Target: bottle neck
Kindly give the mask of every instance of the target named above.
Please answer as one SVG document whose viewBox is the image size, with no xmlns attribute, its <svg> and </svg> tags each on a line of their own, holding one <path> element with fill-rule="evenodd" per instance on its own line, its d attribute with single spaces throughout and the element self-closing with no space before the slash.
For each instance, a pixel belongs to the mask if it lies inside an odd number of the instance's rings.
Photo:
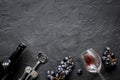
<svg viewBox="0 0 120 80">
<path fill-rule="evenodd" d="M 25 44 L 21 43 L 21 45 L 20 43 L 16 49 L 9 58 L 10 59 L 12 63 L 16 61 L 19 57 L 20 55 L 26 47 Z"/>
</svg>

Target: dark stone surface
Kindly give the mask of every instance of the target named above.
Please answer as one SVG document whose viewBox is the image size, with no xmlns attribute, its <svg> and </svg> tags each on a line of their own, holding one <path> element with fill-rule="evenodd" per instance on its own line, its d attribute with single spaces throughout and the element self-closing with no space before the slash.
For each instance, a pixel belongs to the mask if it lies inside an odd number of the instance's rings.
<svg viewBox="0 0 120 80">
<path fill-rule="evenodd" d="M 27 48 L 21 56 L 19 62 L 19 64 L 20 65 L 16 66 L 16 72 L 11 80 L 16 80 L 20 77 L 24 70 L 25 66 L 29 65 L 32 66 L 35 64 L 36 60 L 37 52 L 42 51 L 49 57 L 49 61 L 45 64 L 42 65 L 38 68 L 39 76 L 37 80 L 47 80 L 46 75 L 47 70 L 51 70 L 55 69 L 60 62 L 64 57 L 69 55 L 73 57 L 75 64 L 76 65 L 74 70 L 69 78 L 69 80 L 101 80 L 101 79 L 98 75 L 89 73 L 84 69 L 80 59 L 79 58 L 80 53 L 89 48 L 94 48 L 101 56 L 104 49 L 104 47 L 108 46 L 111 47 L 113 52 L 114 52 L 118 59 L 118 65 L 117 69 L 111 72 L 106 72 L 102 67 L 102 72 L 106 79 L 109 80 L 120 80 L 120 66 L 119 62 L 120 54 L 119 56 L 120 48 L 120 26 L 119 28 L 120 22 L 120 1 L 118 0 L 0 0 L 0 56 L 9 56 L 14 50 L 20 42 L 24 42 L 28 46 Z M 81 67 L 83 70 L 83 75 L 79 76 L 76 71 Z"/>
</svg>

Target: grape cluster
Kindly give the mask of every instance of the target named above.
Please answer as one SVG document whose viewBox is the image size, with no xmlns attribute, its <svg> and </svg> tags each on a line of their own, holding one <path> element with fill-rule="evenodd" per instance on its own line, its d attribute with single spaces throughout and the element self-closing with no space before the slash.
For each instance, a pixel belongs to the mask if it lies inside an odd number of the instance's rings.
<svg viewBox="0 0 120 80">
<path fill-rule="evenodd" d="M 65 57 L 63 61 L 61 61 L 57 68 L 57 70 L 53 71 L 47 71 L 47 75 L 48 79 L 53 80 L 63 80 L 67 77 L 65 76 L 68 76 L 72 70 L 74 66 L 74 64 L 73 60 L 71 56 L 67 56 L 69 57 Z"/>
<path fill-rule="evenodd" d="M 104 66 L 108 69 L 114 69 L 112 68 L 116 67 L 117 63 L 116 62 L 117 60 L 114 54 L 111 52 L 109 47 L 106 47 L 106 49 L 104 53 L 103 54 L 102 59 Z"/>
</svg>

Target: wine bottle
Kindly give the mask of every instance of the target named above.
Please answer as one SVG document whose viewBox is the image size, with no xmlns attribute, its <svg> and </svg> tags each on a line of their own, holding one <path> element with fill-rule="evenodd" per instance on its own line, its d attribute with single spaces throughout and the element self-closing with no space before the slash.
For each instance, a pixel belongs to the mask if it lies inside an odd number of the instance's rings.
<svg viewBox="0 0 120 80">
<path fill-rule="evenodd" d="M 20 43 L 16 49 L 10 56 L 11 57 L 5 58 L 4 59 L 0 61 L 0 80 L 4 80 L 5 80 L 6 75 L 9 75 L 10 72 L 11 74 L 16 65 L 18 59 L 20 55 L 26 47 L 24 43 Z M 9 80 L 11 80 L 10 78 Z M 4 78 L 4 79 L 3 79 L 3 78 Z"/>
</svg>

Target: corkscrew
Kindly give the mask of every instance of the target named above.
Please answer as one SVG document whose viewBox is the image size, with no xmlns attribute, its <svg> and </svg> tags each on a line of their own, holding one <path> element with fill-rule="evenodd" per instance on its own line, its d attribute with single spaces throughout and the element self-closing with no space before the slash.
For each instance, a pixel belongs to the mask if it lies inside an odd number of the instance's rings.
<svg viewBox="0 0 120 80">
<path fill-rule="evenodd" d="M 28 66 L 26 67 L 22 75 L 18 80 L 32 80 L 36 78 L 37 78 L 38 74 L 38 71 L 37 73 L 36 69 L 39 65 L 44 63 L 47 62 L 48 59 L 46 55 L 40 52 L 37 57 L 38 60 L 37 61 L 35 65 L 33 66 L 35 67 Z"/>
</svg>

